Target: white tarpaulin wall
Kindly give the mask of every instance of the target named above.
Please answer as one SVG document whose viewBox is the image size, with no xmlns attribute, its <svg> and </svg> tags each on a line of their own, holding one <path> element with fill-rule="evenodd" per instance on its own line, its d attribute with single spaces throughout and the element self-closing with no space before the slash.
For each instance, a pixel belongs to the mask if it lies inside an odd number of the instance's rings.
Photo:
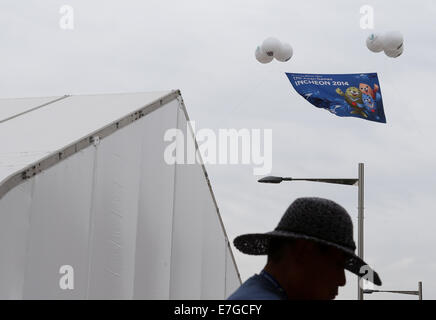
<svg viewBox="0 0 436 320">
<path fill-rule="evenodd" d="M 170 142 L 164 142 L 164 131 L 176 127 L 186 132 L 187 120 L 182 100 L 175 99 L 105 137 L 97 143 L 88 146 L 17 185 L 0 197 L 0 299 L 221 299 L 225 298 L 240 285 L 240 280 L 231 250 L 204 169 L 201 165 L 169 165 L 164 162 L 164 151 Z M 60 289 L 60 267 L 66 265 L 74 268 L 74 289 Z M 39 109 L 26 114 L 45 111 Z M 88 134 L 98 131 L 101 126 Z M 12 121 L 20 121 L 19 116 Z"/>
</svg>

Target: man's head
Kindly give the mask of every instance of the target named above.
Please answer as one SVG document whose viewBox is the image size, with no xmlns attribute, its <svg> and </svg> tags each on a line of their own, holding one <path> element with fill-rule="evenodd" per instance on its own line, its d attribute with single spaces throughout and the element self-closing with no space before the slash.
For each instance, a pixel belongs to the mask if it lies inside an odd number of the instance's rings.
<svg viewBox="0 0 436 320">
<path fill-rule="evenodd" d="M 373 270 L 359 257 L 355 253 L 356 246 L 353 237 L 353 226 L 351 218 L 347 211 L 340 205 L 327 199 L 309 197 L 297 199 L 290 205 L 274 230 L 270 232 L 246 234 L 237 237 L 234 241 L 234 246 L 244 253 L 254 255 L 268 255 L 268 263 L 265 270 L 273 275 L 279 282 L 288 294 L 289 298 L 306 299 L 332 299 L 337 292 L 339 286 L 345 285 L 344 268 L 359 276 L 370 276 L 366 278 L 377 285 L 381 285 L 381 280 L 377 273 Z"/>
<path fill-rule="evenodd" d="M 287 239 L 277 238 L 271 240 L 268 249 L 268 262 L 265 270 L 273 275 L 283 287 L 287 293 L 290 299 L 316 299 L 321 300 L 334 299 L 338 293 L 338 288 L 345 285 L 346 281 L 344 268 L 345 266 L 346 257 L 344 253 L 338 249 L 308 240 L 302 239 Z"/>
</svg>

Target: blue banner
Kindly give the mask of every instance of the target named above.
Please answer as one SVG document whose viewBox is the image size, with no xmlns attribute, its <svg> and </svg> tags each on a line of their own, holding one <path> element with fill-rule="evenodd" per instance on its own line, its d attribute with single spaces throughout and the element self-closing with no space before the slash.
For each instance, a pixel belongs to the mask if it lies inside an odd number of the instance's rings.
<svg viewBox="0 0 436 320">
<path fill-rule="evenodd" d="M 356 117 L 377 122 L 386 123 L 381 93 L 377 73 L 355 74 L 312 74 L 286 73 L 287 76 L 295 90 L 308 101 L 316 107 L 325 109 L 338 116 L 343 117 Z"/>
</svg>

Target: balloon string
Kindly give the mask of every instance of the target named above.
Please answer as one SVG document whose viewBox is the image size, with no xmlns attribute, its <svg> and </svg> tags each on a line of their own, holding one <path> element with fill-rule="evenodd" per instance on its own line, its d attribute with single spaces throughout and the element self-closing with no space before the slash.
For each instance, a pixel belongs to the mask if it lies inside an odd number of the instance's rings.
<svg viewBox="0 0 436 320">
<path fill-rule="evenodd" d="M 253 93 L 258 92 L 259 87 L 263 84 L 265 83 L 266 79 L 262 77 L 253 87 L 253 88 L 240 99 L 239 98 L 239 102 L 229 109 L 231 110 L 228 111 L 228 115 L 225 121 L 226 124 L 228 125 L 229 120 L 234 117 L 235 112 L 240 109 L 240 107 L 244 105 L 247 101 L 248 97 L 253 95 Z"/>
</svg>

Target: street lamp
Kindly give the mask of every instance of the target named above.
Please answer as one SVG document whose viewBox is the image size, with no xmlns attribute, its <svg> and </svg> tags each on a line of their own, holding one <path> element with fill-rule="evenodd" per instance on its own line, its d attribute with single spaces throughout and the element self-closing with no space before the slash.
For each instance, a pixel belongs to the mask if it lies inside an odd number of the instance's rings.
<svg viewBox="0 0 436 320">
<path fill-rule="evenodd" d="M 363 293 L 367 294 L 378 293 L 378 292 L 391 293 L 405 294 L 412 295 L 417 295 L 419 300 L 422 300 L 422 281 L 418 282 L 418 290 L 416 291 L 410 291 L 392 290 L 368 290 L 370 289 L 363 290 Z"/>
<path fill-rule="evenodd" d="M 263 183 L 280 183 L 283 181 L 307 181 L 320 182 L 336 184 L 353 185 L 359 184 L 358 183 L 358 179 L 326 179 L 318 178 L 320 179 L 312 178 L 299 178 L 281 177 L 269 176 L 258 180 L 258 182 Z"/>
<path fill-rule="evenodd" d="M 304 181 L 319 182 L 335 184 L 350 185 L 358 185 L 358 255 L 363 261 L 363 249 L 364 239 L 363 235 L 364 231 L 363 227 L 364 205 L 364 164 L 359 162 L 358 169 L 358 179 L 342 179 L 308 178 L 299 178 L 283 177 L 269 176 L 259 179 L 258 182 L 263 183 L 272 183 L 276 184 L 280 183 L 284 181 Z M 360 280 L 358 277 L 358 300 L 363 300 L 363 290 L 360 285 Z"/>
</svg>

